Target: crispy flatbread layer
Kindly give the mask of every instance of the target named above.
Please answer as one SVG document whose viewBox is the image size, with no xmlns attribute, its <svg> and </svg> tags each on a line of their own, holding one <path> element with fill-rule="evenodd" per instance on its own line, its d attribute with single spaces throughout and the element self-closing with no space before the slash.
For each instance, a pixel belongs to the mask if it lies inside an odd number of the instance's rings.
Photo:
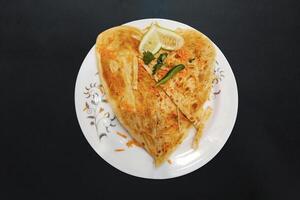
<svg viewBox="0 0 300 200">
<path fill-rule="evenodd" d="M 179 72 L 164 84 L 160 85 L 166 93 L 178 107 L 182 112 L 194 125 L 198 130 L 203 129 L 204 124 L 207 119 L 207 113 L 209 113 L 207 109 L 203 107 L 208 100 L 211 92 L 214 75 L 215 49 L 212 42 L 204 35 L 196 30 L 188 29 L 177 29 L 176 32 L 184 38 L 184 44 L 182 48 L 174 51 L 169 51 L 161 50 L 156 55 L 157 58 L 161 53 L 168 53 L 164 66 L 152 77 L 157 81 L 164 77 L 165 74 L 173 67 L 179 64 L 185 65 L 185 69 Z M 149 66 L 143 66 L 148 68 L 148 73 L 152 73 L 152 68 L 156 62 L 152 61 Z"/>
<path fill-rule="evenodd" d="M 160 87 L 156 87 L 154 81 L 144 68 L 139 58 L 138 47 L 140 41 L 137 39 L 142 37 L 141 30 L 128 26 L 119 26 L 102 32 L 98 37 L 96 43 L 96 51 L 98 59 L 98 68 L 100 77 L 109 101 L 118 119 L 121 123 L 128 131 L 131 136 L 153 157 L 156 165 L 162 164 L 183 140 L 191 123 L 178 109 L 172 101 Z"/>
</svg>

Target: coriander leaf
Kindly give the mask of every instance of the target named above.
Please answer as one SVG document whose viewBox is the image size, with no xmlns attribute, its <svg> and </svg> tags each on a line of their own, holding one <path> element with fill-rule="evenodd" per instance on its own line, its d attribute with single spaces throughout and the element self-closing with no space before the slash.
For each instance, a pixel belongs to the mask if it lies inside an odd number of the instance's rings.
<svg viewBox="0 0 300 200">
<path fill-rule="evenodd" d="M 164 53 L 160 54 L 160 55 L 157 60 L 157 63 L 163 63 L 163 62 L 166 58 L 168 54 L 167 53 Z"/>
<path fill-rule="evenodd" d="M 149 51 L 147 51 L 143 53 L 143 60 L 146 65 L 147 65 L 155 58 L 153 54 Z"/>
<path fill-rule="evenodd" d="M 163 63 L 157 63 L 153 66 L 152 75 L 154 75 L 157 71 L 158 70 L 163 66 Z"/>
</svg>

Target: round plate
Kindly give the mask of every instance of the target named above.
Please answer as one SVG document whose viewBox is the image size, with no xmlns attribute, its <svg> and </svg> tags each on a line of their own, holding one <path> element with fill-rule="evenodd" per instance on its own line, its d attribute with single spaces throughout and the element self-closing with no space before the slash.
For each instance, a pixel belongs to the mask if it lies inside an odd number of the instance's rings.
<svg viewBox="0 0 300 200">
<path fill-rule="evenodd" d="M 171 156 L 168 162 L 157 168 L 153 165 L 153 160 L 149 154 L 142 148 L 135 146 L 128 147 L 127 142 L 131 139 L 128 133 L 120 124 L 114 114 L 109 103 L 106 101 L 104 92 L 97 71 L 97 61 L 94 47 L 93 46 L 82 63 L 75 86 L 75 104 L 78 120 L 83 133 L 89 143 L 96 152 L 107 162 L 114 167 L 125 173 L 139 177 L 155 179 L 164 179 L 176 177 L 189 173 L 201 167 L 211 160 L 221 149 L 227 140 L 233 128 L 237 114 L 238 104 L 238 96 L 237 87 L 234 75 L 226 58 L 217 46 L 215 46 L 217 53 L 215 67 L 216 78 L 214 81 L 214 86 L 209 103 L 213 110 L 213 114 L 206 126 L 200 142 L 198 150 L 192 150 L 191 145 L 195 131 L 192 127 L 188 136 Z M 189 26 L 175 21 L 163 19 L 144 19 L 130 22 L 126 24 L 137 27 L 141 29 L 149 25 L 154 22 L 158 22 L 162 26 L 170 29 L 183 28 L 193 28 Z"/>
</svg>

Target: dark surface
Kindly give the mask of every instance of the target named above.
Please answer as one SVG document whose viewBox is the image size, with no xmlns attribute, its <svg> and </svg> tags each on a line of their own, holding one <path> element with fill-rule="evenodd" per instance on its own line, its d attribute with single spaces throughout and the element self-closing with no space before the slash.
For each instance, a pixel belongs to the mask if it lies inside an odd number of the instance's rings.
<svg viewBox="0 0 300 200">
<path fill-rule="evenodd" d="M 127 197 L 141 199 L 148 198 L 157 199 L 161 195 L 172 198 L 189 199 L 299 199 L 300 182 L 299 141 L 299 104 L 300 68 L 299 64 L 300 8 L 298 1 L 210 1 L 149 1 L 148 3 L 140 1 L 55 1 L 22 1 L 0 0 L 0 58 L 1 124 L 0 128 L 1 138 L 1 176 L 0 199 L 75 199 L 105 199 L 109 196 L 115 197 L 121 194 L 120 199 Z M 220 153 L 210 162 L 201 169 L 182 177 L 163 181 L 146 180 L 127 175 L 111 167 L 96 154 L 86 141 L 77 122 L 74 105 L 74 90 L 75 80 L 82 61 L 93 44 L 98 33 L 106 29 L 132 20 L 152 17 L 167 18 L 183 22 L 200 30 L 212 39 L 221 49 L 230 63 L 236 77 L 239 91 L 239 110 L 235 127 L 230 138 Z"/>
</svg>

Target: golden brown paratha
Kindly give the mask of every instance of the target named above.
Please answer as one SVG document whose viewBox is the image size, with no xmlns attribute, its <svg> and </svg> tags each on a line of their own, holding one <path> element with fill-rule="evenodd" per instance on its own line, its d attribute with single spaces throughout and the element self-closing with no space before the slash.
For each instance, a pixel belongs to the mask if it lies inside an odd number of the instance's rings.
<svg viewBox="0 0 300 200">
<path fill-rule="evenodd" d="M 127 26 L 119 26 L 105 31 L 98 36 L 96 43 L 96 51 L 98 58 L 98 67 L 100 77 L 110 103 L 118 119 L 121 123 L 128 131 L 133 138 L 144 147 L 155 160 L 156 165 L 162 164 L 181 142 L 185 137 L 190 123 L 161 88 L 155 86 L 155 82 L 142 66 L 143 63 L 138 58 L 138 46 L 140 41 L 136 38 L 141 38 L 142 34 L 140 30 Z"/>
<path fill-rule="evenodd" d="M 215 49 L 212 42 L 204 35 L 196 30 L 188 29 L 179 29 L 175 31 L 184 38 L 184 44 L 180 49 L 173 51 L 160 50 L 156 55 L 157 58 L 162 53 L 167 53 L 168 55 L 165 61 L 165 65 L 162 66 L 153 77 L 157 81 L 163 78 L 166 73 L 173 67 L 179 64 L 183 64 L 185 68 L 174 76 L 164 84 L 160 85 L 166 93 L 178 107 L 182 112 L 194 125 L 197 129 L 197 132 L 193 146 L 196 148 L 206 121 L 212 110 L 209 108 L 205 108 L 204 105 L 208 100 L 211 92 L 214 75 Z M 151 75 L 153 67 L 157 62 L 153 61 L 147 66 L 143 65 Z"/>
</svg>

